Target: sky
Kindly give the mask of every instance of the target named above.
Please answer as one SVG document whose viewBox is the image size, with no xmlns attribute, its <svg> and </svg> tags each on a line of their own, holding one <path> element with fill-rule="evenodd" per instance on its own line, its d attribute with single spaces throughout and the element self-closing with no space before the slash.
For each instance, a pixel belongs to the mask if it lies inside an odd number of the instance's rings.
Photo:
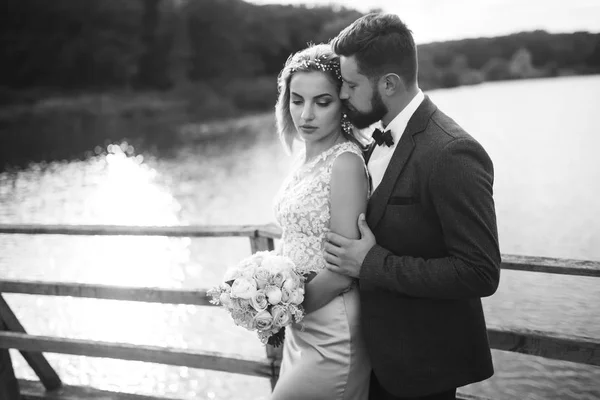
<svg viewBox="0 0 600 400">
<path fill-rule="evenodd" d="M 279 0 L 245 0 L 251 3 L 260 4 L 308 4 L 327 5 L 331 4 L 342 5 L 364 12 L 377 8 L 399 15 L 412 31 L 416 42 L 421 43 L 479 37 L 489 37 L 505 35 L 518 32 L 542 29 L 552 33 L 587 31 L 596 33 L 600 32 L 600 0 Z"/>
</svg>

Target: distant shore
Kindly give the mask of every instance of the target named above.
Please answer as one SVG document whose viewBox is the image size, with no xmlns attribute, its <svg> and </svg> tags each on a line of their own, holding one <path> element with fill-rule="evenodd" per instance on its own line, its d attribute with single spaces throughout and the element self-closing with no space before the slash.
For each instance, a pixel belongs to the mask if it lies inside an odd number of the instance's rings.
<svg viewBox="0 0 600 400">
<path fill-rule="evenodd" d="M 160 155 L 168 155 L 171 150 L 189 140 L 207 140 L 239 129 L 245 123 L 239 118 L 271 114 L 276 100 L 275 77 L 258 82 L 264 88 L 260 102 L 246 106 L 238 99 L 219 94 L 210 88 L 201 86 L 189 87 L 185 90 L 136 92 L 68 93 L 61 95 L 52 95 L 46 92 L 35 100 L 31 91 L 27 94 L 29 101 L 0 106 L 0 169 L 25 166 L 30 162 L 83 158 L 91 156 L 98 147 L 104 152 L 108 145 L 126 141 L 140 151 Z M 243 101 L 250 102 L 250 98 L 244 97 Z"/>
</svg>

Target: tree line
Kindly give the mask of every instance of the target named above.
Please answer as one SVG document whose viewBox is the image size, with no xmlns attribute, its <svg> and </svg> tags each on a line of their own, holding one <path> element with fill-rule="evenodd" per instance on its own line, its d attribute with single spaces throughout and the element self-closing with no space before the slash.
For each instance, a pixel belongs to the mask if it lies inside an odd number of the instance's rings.
<svg viewBox="0 0 600 400">
<path fill-rule="evenodd" d="M 18 90 L 42 87 L 66 90 L 98 90 L 117 89 L 140 90 L 168 90 L 191 81 L 226 87 L 233 82 L 272 81 L 283 65 L 289 54 L 304 47 L 310 42 L 318 43 L 330 40 L 344 27 L 362 15 L 358 11 L 336 6 L 318 7 L 279 5 L 255 5 L 237 0 L 5 0 L 4 12 L 0 14 L 0 58 L 2 65 L 0 85 L 7 90 Z M 588 74 L 600 72 L 600 35 L 584 32 L 569 34 L 550 34 L 541 30 L 493 38 L 483 38 L 419 45 L 420 79 L 423 88 L 449 87 L 493 80 L 526 78 L 567 74 Z"/>
<path fill-rule="evenodd" d="M 5 11 L 0 16 L 0 39 L 3 45 L 0 51 L 4 71 L 0 76 L 0 84 L 14 88 L 25 88 L 39 86 L 54 86 L 64 88 L 95 88 L 118 87 L 167 89 L 182 80 L 206 81 L 228 77 L 243 78 L 277 74 L 290 52 L 298 50 L 310 42 L 325 41 L 362 14 L 343 8 L 322 7 L 314 8 L 273 5 L 257 6 L 238 0 L 51 0 L 6 0 Z"/>
<path fill-rule="evenodd" d="M 543 31 L 533 31 L 492 38 L 481 38 L 429 44 L 420 47 L 419 59 L 421 80 L 429 87 L 449 87 L 479 83 L 485 81 L 490 81 L 571 75 L 600 74 L 600 35 L 586 32 L 578 32 L 566 34 L 553 34 Z"/>
</svg>

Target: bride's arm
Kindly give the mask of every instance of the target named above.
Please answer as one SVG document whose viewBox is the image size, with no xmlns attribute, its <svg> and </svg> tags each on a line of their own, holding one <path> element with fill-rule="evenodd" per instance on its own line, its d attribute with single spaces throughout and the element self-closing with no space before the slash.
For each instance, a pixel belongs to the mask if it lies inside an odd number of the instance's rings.
<svg viewBox="0 0 600 400">
<path fill-rule="evenodd" d="M 335 161 L 332 167 L 330 201 L 330 230 L 334 232 L 349 238 L 359 238 L 357 223 L 359 214 L 365 212 L 367 203 L 368 183 L 363 160 L 360 156 L 352 153 L 342 153 Z M 324 306 L 337 296 L 349 288 L 354 280 L 349 277 L 324 269 L 317 274 L 308 278 L 305 288 L 305 298 L 303 305 L 307 314 Z"/>
</svg>

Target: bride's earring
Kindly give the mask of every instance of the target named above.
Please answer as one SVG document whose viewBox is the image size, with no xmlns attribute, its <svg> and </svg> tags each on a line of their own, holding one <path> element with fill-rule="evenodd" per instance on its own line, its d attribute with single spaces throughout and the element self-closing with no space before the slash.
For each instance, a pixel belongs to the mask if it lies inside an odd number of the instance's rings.
<svg viewBox="0 0 600 400">
<path fill-rule="evenodd" d="M 347 116 L 347 114 L 343 113 L 341 119 L 341 127 L 343 131 L 346 135 L 351 135 L 353 134 L 352 129 L 352 125 L 349 120 Z"/>
</svg>

